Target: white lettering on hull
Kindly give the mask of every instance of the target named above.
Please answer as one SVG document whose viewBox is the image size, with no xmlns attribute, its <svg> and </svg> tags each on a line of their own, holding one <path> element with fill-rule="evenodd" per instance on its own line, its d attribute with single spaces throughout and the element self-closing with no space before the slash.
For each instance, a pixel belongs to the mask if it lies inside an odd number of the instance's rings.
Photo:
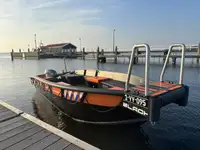
<svg viewBox="0 0 200 150">
<path fill-rule="evenodd" d="M 144 110 L 141 109 L 134 106 L 130 107 L 130 105 L 126 103 L 123 103 L 123 106 L 127 108 L 140 114 L 144 116 L 148 116 L 148 113 Z"/>
</svg>

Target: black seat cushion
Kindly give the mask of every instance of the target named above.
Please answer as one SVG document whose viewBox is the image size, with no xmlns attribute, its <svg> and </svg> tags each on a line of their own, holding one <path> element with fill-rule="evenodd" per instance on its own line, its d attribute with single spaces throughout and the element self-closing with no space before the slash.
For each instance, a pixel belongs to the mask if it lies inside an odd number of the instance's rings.
<svg viewBox="0 0 200 150">
<path fill-rule="evenodd" d="M 83 85 L 87 85 L 87 81 L 85 80 L 84 76 L 75 74 L 68 74 L 64 75 L 65 79 L 64 78 L 65 82 L 66 82 L 74 86 L 80 85 L 79 86 Z"/>
</svg>

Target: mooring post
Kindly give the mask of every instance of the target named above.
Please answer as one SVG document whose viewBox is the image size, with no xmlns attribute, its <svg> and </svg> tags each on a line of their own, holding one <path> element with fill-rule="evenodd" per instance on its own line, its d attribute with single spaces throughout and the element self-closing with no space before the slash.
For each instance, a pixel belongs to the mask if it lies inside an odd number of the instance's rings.
<svg viewBox="0 0 200 150">
<path fill-rule="evenodd" d="M 104 55 L 104 49 L 102 49 L 101 52 L 99 59 L 99 62 L 104 63 L 106 62 L 106 57 Z"/>
<path fill-rule="evenodd" d="M 176 63 L 176 57 L 172 57 L 172 63 L 175 67 Z"/>
<path fill-rule="evenodd" d="M 93 49 L 93 58 L 95 58 L 95 53 Z"/>
<path fill-rule="evenodd" d="M 134 55 L 134 59 L 133 64 L 137 64 L 138 62 L 138 48 L 136 48 Z"/>
<path fill-rule="evenodd" d="M 164 50 L 163 61 L 163 65 L 165 62 L 166 58 L 168 51 L 169 50 Z"/>
<path fill-rule="evenodd" d="M 139 50 L 137 47 L 136 52 L 136 59 L 135 57 L 136 60 L 136 64 L 138 64 L 138 60 Z"/>
<path fill-rule="evenodd" d="M 82 59 L 85 60 L 85 48 L 83 47 L 82 55 Z"/>
<path fill-rule="evenodd" d="M 13 56 L 14 50 L 12 48 L 11 55 L 11 59 L 13 62 Z"/>
<path fill-rule="evenodd" d="M 40 51 L 39 47 L 37 51 L 38 59 L 39 61 L 40 59 Z"/>
<path fill-rule="evenodd" d="M 104 49 L 101 50 L 101 55 L 104 56 Z"/>
<path fill-rule="evenodd" d="M 197 56 L 197 60 L 196 60 L 199 65 L 199 61 L 200 51 L 200 43 L 198 43 Z"/>
<path fill-rule="evenodd" d="M 116 45 L 115 50 L 114 63 L 117 64 L 117 57 L 118 51 L 118 47 Z"/>
<path fill-rule="evenodd" d="M 97 47 L 97 63 L 99 63 L 99 47 Z"/>
</svg>

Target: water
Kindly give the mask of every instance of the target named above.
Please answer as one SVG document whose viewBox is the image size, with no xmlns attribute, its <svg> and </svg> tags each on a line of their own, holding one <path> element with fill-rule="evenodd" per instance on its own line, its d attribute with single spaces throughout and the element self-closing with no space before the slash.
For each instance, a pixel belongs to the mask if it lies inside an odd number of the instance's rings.
<svg viewBox="0 0 200 150">
<path fill-rule="evenodd" d="M 64 64 L 62 59 L 27 60 L 18 60 L 10 61 L 9 54 L 0 54 L 0 99 L 5 101 L 24 111 L 37 116 L 43 120 L 79 138 L 103 149 L 147 149 L 150 147 L 155 150 L 200 150 L 200 101 L 199 99 L 200 95 L 200 69 L 197 67 L 192 67 L 189 65 L 185 68 L 184 83 L 190 86 L 190 90 L 189 103 L 187 107 L 179 107 L 174 104 L 171 104 L 162 109 L 161 114 L 161 119 L 157 124 L 153 126 L 148 123 L 144 124 L 140 127 L 132 125 L 120 126 L 91 126 L 77 123 L 72 121 L 61 115 L 56 109 L 51 106 L 45 98 L 35 92 L 35 88 L 30 84 L 29 77 L 38 74 L 43 73 L 45 69 L 52 68 L 60 72 L 64 69 Z M 85 60 L 87 61 L 73 60 L 67 60 L 67 66 L 68 70 L 88 68 L 93 69 L 99 68 L 101 70 L 122 72 L 126 73 L 128 66 L 125 64 L 112 64 L 110 63 L 97 65 L 95 60 Z M 179 75 L 179 67 L 174 68 L 169 66 L 165 77 L 167 80 L 178 81 Z M 150 78 L 153 80 L 158 80 L 162 68 L 161 65 L 152 65 L 150 68 Z M 133 74 L 143 76 L 144 70 L 144 65 L 135 65 L 133 68 Z M 37 110 L 32 100 L 33 100 L 38 105 Z M 148 136 L 148 144 L 144 142 L 146 141 Z"/>
</svg>

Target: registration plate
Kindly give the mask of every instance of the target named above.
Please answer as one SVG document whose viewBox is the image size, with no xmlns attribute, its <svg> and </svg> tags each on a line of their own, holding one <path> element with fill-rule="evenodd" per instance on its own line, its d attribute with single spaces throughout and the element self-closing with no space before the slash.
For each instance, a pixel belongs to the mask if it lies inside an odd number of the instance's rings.
<svg viewBox="0 0 200 150">
<path fill-rule="evenodd" d="M 142 107 L 148 108 L 148 99 L 141 97 L 130 94 L 125 94 L 123 98 L 123 101 L 126 102 L 135 104 Z"/>
<path fill-rule="evenodd" d="M 138 113 L 139 114 L 144 116 L 148 116 L 148 99 L 146 99 L 142 97 L 137 96 L 130 94 L 125 94 L 123 98 L 123 107 L 127 108 L 133 111 Z"/>
</svg>

